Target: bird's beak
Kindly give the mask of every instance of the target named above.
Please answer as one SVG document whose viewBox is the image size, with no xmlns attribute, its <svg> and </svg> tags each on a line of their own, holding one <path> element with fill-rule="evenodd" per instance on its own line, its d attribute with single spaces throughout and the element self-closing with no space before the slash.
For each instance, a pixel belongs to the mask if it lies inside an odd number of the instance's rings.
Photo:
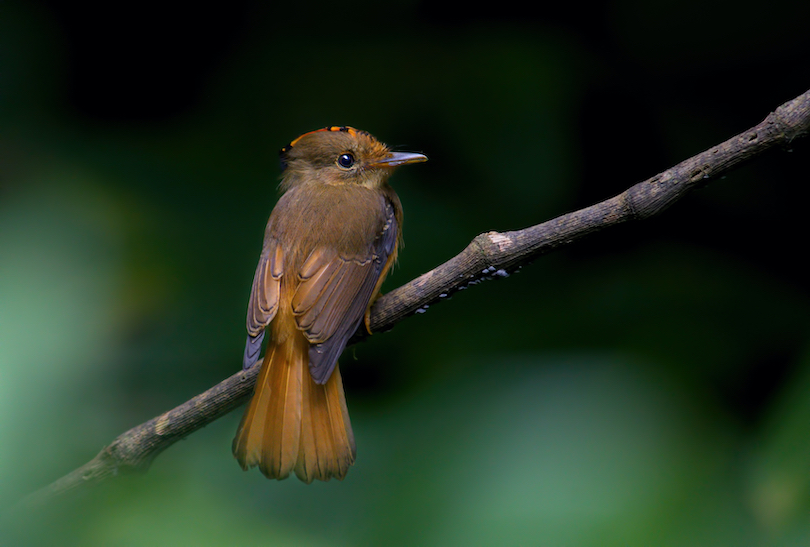
<svg viewBox="0 0 810 547">
<path fill-rule="evenodd" d="M 423 162 L 427 161 L 428 159 L 425 155 L 417 153 L 393 152 L 387 158 L 374 162 L 373 166 L 378 167 L 387 167 L 391 168 L 407 164 Z"/>
</svg>

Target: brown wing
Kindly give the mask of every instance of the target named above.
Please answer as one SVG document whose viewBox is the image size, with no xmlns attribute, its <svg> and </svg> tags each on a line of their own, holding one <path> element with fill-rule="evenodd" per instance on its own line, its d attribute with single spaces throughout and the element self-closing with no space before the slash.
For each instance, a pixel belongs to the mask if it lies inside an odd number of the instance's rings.
<svg viewBox="0 0 810 547">
<path fill-rule="evenodd" d="M 310 373 L 317 384 L 324 384 L 328 380 L 349 338 L 356 330 L 362 319 L 389 256 L 394 252 L 397 241 L 398 226 L 392 204 L 385 202 L 385 221 L 380 232 L 364 254 L 347 256 L 328 248 L 316 248 L 305 261 L 297 275 L 300 281 L 292 300 L 292 308 L 298 325 L 310 343 L 309 356 Z"/>
<path fill-rule="evenodd" d="M 257 362 L 265 332 L 265 328 L 272 320 L 278 311 L 281 279 L 283 272 L 283 250 L 276 240 L 267 238 L 255 273 L 247 313 L 247 329 L 248 333 L 243 360 L 243 370 L 251 367 Z"/>
</svg>

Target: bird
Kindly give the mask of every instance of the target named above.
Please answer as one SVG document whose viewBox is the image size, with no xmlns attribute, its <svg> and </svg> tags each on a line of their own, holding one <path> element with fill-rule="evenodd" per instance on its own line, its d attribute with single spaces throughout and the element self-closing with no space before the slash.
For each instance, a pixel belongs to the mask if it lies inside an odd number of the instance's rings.
<svg viewBox="0 0 810 547">
<path fill-rule="evenodd" d="M 281 149 L 281 195 L 268 220 L 260 257 L 254 276 L 247 311 L 247 337 L 243 359 L 244 370 L 257 365 L 264 337 L 268 338 L 253 396 L 245 411 L 232 444 L 233 454 L 244 471 L 256 466 L 269 479 L 285 479 L 293 473 L 304 482 L 344 479 L 357 454 L 337 358 L 362 322 L 370 335 L 369 317 L 371 305 L 379 295 L 382 282 L 396 260 L 402 241 L 403 212 L 399 197 L 387 182 L 394 169 L 402 165 L 428 161 L 424 153 L 396 152 L 365 131 L 346 126 L 331 126 L 303 134 Z"/>
</svg>

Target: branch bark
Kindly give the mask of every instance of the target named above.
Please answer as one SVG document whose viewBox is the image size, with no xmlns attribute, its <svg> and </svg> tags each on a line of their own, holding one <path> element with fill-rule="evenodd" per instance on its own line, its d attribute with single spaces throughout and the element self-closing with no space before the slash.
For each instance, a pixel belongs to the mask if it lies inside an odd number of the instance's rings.
<svg viewBox="0 0 810 547">
<path fill-rule="evenodd" d="M 626 190 L 621 194 L 591 206 L 522 230 L 507 232 L 489 232 L 478 236 L 459 254 L 443 264 L 380 298 L 372 308 L 370 324 L 373 331 L 388 331 L 404 318 L 419 312 L 455 293 L 487 279 L 504 277 L 542 255 L 574 242 L 587 235 L 627 221 L 645 219 L 660 213 L 692 190 L 724 175 L 734 168 L 777 146 L 787 147 L 794 140 L 810 133 L 810 90 L 779 107 L 756 126 Z M 89 462 L 53 483 L 29 495 L 20 502 L 22 506 L 36 506 L 68 492 L 100 482 L 123 473 L 145 471 L 157 455 L 174 443 L 238 407 L 250 396 L 260 367 L 240 371 L 187 402 L 120 435 Z M 349 343 L 357 343 L 367 336 L 362 326 Z"/>
</svg>

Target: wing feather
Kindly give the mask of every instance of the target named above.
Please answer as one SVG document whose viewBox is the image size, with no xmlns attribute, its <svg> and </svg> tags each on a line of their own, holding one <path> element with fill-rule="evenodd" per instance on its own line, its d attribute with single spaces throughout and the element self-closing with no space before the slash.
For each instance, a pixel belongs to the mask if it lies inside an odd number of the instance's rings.
<svg viewBox="0 0 810 547">
<path fill-rule="evenodd" d="M 267 238 L 257 266 L 253 281 L 247 316 L 247 329 L 248 333 L 243 360 L 243 369 L 251 368 L 258 360 L 266 327 L 276 315 L 279 305 L 281 280 L 283 275 L 283 250 L 281 246 L 275 239 Z"/>
<path fill-rule="evenodd" d="M 377 236 L 363 254 L 342 255 L 335 250 L 322 248 L 314 250 L 303 264 L 298 276 L 300 281 L 292 300 L 293 310 L 298 326 L 312 345 L 309 352 L 311 374 L 316 384 L 324 384 L 329 378 L 350 336 L 354 333 L 363 317 L 389 257 L 396 248 L 398 227 L 393 206 L 385 201 L 382 226 Z"/>
</svg>

